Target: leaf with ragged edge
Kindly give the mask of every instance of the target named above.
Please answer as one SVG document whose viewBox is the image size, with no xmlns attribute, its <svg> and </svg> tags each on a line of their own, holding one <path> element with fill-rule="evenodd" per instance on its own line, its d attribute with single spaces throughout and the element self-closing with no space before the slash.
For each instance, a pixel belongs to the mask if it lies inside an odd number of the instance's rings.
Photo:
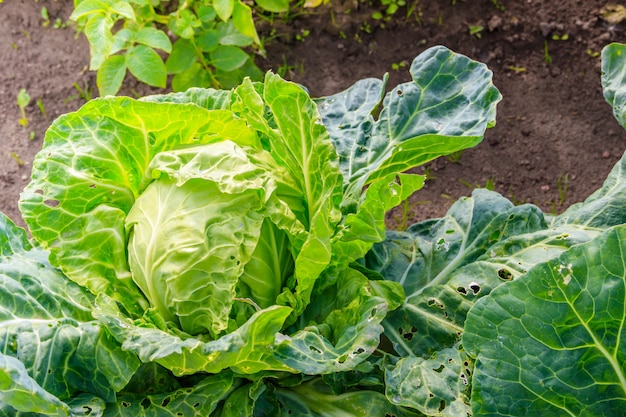
<svg viewBox="0 0 626 417">
<path fill-rule="evenodd" d="M 158 103 L 121 98 L 108 98 L 90 101 L 77 112 L 63 116 L 55 121 L 46 134 L 45 144 L 33 164 L 32 180 L 21 195 L 20 208 L 33 236 L 43 245 L 51 249 L 51 262 L 62 269 L 69 278 L 88 288 L 94 293 L 105 292 L 124 304 L 131 314 L 141 315 L 147 306 L 141 293 L 132 281 L 126 258 L 127 243 L 124 226 L 127 213 L 150 180 L 148 165 L 157 153 L 190 145 L 214 142 L 230 139 L 244 145 L 255 145 L 257 137 L 241 120 L 236 120 L 230 111 L 216 110 L 210 111 L 191 104 Z"/>
<path fill-rule="evenodd" d="M 445 415 L 461 417 L 471 415 L 471 409 L 469 405 L 470 383 L 473 370 L 473 361 L 463 350 L 457 346 L 439 351 L 428 359 L 418 356 L 408 356 L 401 358 L 395 367 L 387 369 L 385 376 L 385 394 L 394 404 L 419 410 L 426 415 Z"/>
<path fill-rule="evenodd" d="M 163 329 L 152 319 L 159 315 L 151 311 L 144 318 L 134 321 L 125 316 L 106 296 L 102 295 L 98 300 L 99 309 L 95 315 L 122 346 L 126 350 L 135 354 L 143 361 L 153 361 L 172 371 L 177 376 L 193 374 L 200 372 L 217 373 L 229 368 L 237 373 L 247 375 L 262 371 L 273 370 L 295 372 L 273 357 L 273 347 L 276 333 L 282 328 L 291 311 L 289 307 L 275 306 L 255 312 L 243 325 L 216 340 L 206 340 L 200 337 L 194 338 L 179 331 L 175 332 Z"/>
<path fill-rule="evenodd" d="M 626 334 L 624 330 L 626 313 L 626 272 L 623 259 L 626 252 L 626 226 L 615 226 L 587 244 L 575 246 L 557 258 L 533 268 L 522 278 L 498 287 L 487 297 L 476 303 L 467 318 L 463 343 L 467 350 L 477 359 L 472 385 L 472 399 L 474 415 L 558 416 L 607 415 L 626 415 Z"/>
<path fill-rule="evenodd" d="M 311 323 L 304 328 L 288 335 L 280 335 L 276 349 L 276 357 L 290 367 L 308 375 L 325 374 L 351 370 L 368 358 L 378 346 L 383 328 L 380 324 L 387 313 L 389 304 L 384 297 L 386 293 L 377 292 L 376 287 L 359 271 L 350 268 L 341 271 L 341 275 L 336 280 L 336 285 L 319 294 L 301 317 L 302 322 Z M 389 295 L 402 299 L 402 290 L 397 284 L 389 288 Z"/>
<path fill-rule="evenodd" d="M 357 199 L 363 187 L 376 179 L 420 165 L 437 157 L 475 145 L 481 141 L 485 130 L 495 124 L 495 108 L 502 96 L 491 82 L 491 73 L 486 66 L 440 46 L 429 49 L 415 59 L 410 70 L 414 82 L 399 85 L 386 95 L 380 115 L 376 121 L 372 113 L 379 103 L 386 81 L 364 80 L 343 92 L 318 100 L 321 114 L 339 153 L 346 192 L 348 199 Z"/>
<path fill-rule="evenodd" d="M 140 99 L 143 101 L 151 102 L 187 104 L 194 104 L 209 110 L 225 110 L 230 108 L 231 103 L 232 92 L 227 90 L 219 90 L 208 88 L 191 88 L 183 92 L 147 96 Z"/>
<path fill-rule="evenodd" d="M 115 398 L 115 393 L 126 385 L 140 364 L 134 355 L 124 352 L 104 333 L 102 327 L 92 318 L 93 297 L 49 265 L 47 259 L 48 253 L 39 249 L 31 249 L 24 239 L 25 231 L 17 227 L 3 216 L 1 235 L 15 238 L 10 250 L 4 250 L 0 262 L 0 351 L 5 355 L 18 359 L 32 381 L 33 390 L 41 389 L 58 398 L 66 399 L 81 391 L 90 392 L 111 401 Z"/>
<path fill-rule="evenodd" d="M 0 353 L 0 413 L 15 413 L 16 411 L 38 413 L 39 415 L 70 416 L 70 407 L 55 396 L 46 391 L 35 381 L 29 376 L 27 371 L 23 364 L 18 360 L 12 357 Z"/>
<path fill-rule="evenodd" d="M 182 416 L 197 417 L 204 417 L 212 415 L 221 401 L 228 397 L 241 383 L 238 379 L 234 378 L 232 373 L 224 371 L 216 375 L 206 376 L 190 387 L 186 387 L 171 391 L 146 395 L 136 394 L 120 394 L 116 402 L 106 404 L 105 415 L 113 417 L 178 417 Z"/>
<path fill-rule="evenodd" d="M 364 191 L 356 212 L 347 214 L 341 226 L 341 232 L 334 237 L 332 250 L 333 264 L 344 265 L 361 258 L 371 249 L 373 244 L 384 240 L 386 228 L 385 221 L 385 213 L 397 206 L 415 192 L 424 186 L 425 176 L 410 174 L 391 174 L 387 178 L 383 178 L 373 183 Z"/>
<path fill-rule="evenodd" d="M 617 43 L 613 43 L 603 48 L 602 53 L 602 79 L 603 93 L 606 100 L 612 107 L 614 116 L 618 122 L 622 127 L 626 128 L 626 45 Z"/>
<path fill-rule="evenodd" d="M 473 269 L 483 254 L 489 256 L 490 247 L 504 239 L 546 228 L 543 215 L 539 209 L 531 205 L 517 206 L 498 194 L 487 190 L 476 189 L 470 198 L 463 198 L 455 203 L 444 218 L 431 220 L 413 225 L 405 232 L 391 232 L 386 242 L 375 246 L 366 258 L 366 265 L 389 279 L 401 283 L 407 295 L 404 305 L 385 320 L 386 336 L 392 340 L 398 353 L 421 355 L 443 348 L 452 347 L 459 338 L 465 315 L 476 295 L 488 294 L 488 289 L 502 282 L 495 271 L 491 274 L 479 274 L 465 273 L 463 267 Z"/>
</svg>

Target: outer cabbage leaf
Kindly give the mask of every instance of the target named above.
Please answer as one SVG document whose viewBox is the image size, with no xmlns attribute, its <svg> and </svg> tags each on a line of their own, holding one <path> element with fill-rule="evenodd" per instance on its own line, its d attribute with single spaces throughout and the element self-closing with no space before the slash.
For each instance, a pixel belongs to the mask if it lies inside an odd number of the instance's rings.
<svg viewBox="0 0 626 417">
<path fill-rule="evenodd" d="M 557 416 L 568 415 L 626 415 L 626 300 L 626 271 L 624 262 L 626 250 L 626 226 L 615 226 L 590 242 L 573 247 L 555 259 L 535 267 L 520 279 L 498 287 L 487 297 L 477 302 L 467 317 L 463 345 L 477 359 L 472 385 L 472 402 L 475 415 Z"/>
<path fill-rule="evenodd" d="M 319 378 L 291 388 L 276 388 L 275 394 L 281 406 L 280 416 L 290 416 L 294 415 L 316 417 L 351 416 L 358 417 L 383 416 L 389 415 L 399 417 L 418 416 L 419 414 L 390 403 L 384 394 L 374 391 L 365 390 L 351 391 L 338 395 L 332 393 L 328 387 Z"/>
<path fill-rule="evenodd" d="M 280 334 L 276 351 L 276 357 L 291 368 L 309 375 L 329 374 L 354 369 L 371 355 L 378 347 L 382 330 L 381 322 L 394 301 L 403 298 L 402 288 L 394 283 L 370 281 L 361 273 L 354 269 L 342 270 L 336 281 L 336 285 L 317 295 L 314 301 L 300 318 L 298 325 L 301 329 L 287 335 Z"/>
<path fill-rule="evenodd" d="M 139 315 L 148 307 L 141 293 L 132 281 L 126 260 L 126 238 L 124 234 L 124 224 L 126 215 L 149 181 L 151 174 L 147 169 L 150 162 L 157 153 L 180 147 L 231 139 L 240 144 L 257 145 L 256 135 L 240 120 L 235 119 L 230 111 L 218 110 L 209 111 L 192 104 L 153 103 L 136 101 L 126 98 L 94 99 L 75 113 L 63 116 L 56 120 L 47 132 L 44 145 L 33 163 L 32 180 L 21 195 L 20 208 L 33 236 L 46 247 L 50 246 L 52 263 L 61 268 L 68 277 L 95 293 L 105 292 L 125 305 L 132 314 Z"/>
<path fill-rule="evenodd" d="M 394 344 L 395 350 L 402 355 L 424 355 L 439 349 L 452 347 L 459 339 L 465 317 L 474 300 L 502 282 L 495 268 L 487 275 L 478 261 L 484 256 L 491 256 L 490 248 L 500 240 L 544 229 L 546 225 L 541 211 L 532 205 L 516 206 L 497 193 L 479 189 L 474 191 L 471 198 L 463 198 L 455 203 L 444 218 L 425 221 L 412 226 L 405 232 L 390 232 L 386 242 L 375 246 L 366 258 L 366 265 L 386 278 L 400 283 L 405 289 L 406 299 L 403 305 L 385 320 L 385 334 Z"/>
<path fill-rule="evenodd" d="M 373 114 L 380 102 L 386 83 L 386 77 L 383 81 L 370 79 L 360 81 L 345 91 L 318 100 L 320 111 L 339 155 L 347 203 L 357 201 L 364 186 L 380 178 L 418 166 L 440 156 L 476 145 L 482 140 L 485 129 L 495 124 L 495 107 L 502 97 L 492 83 L 492 73 L 484 65 L 440 46 L 426 50 L 416 58 L 409 69 L 414 81 L 397 86 L 385 96 L 380 116 L 375 120 Z"/>
<path fill-rule="evenodd" d="M 61 400 L 67 400 L 79 392 L 89 392 L 109 401 L 115 400 L 115 393 L 125 387 L 139 366 L 139 360 L 132 354 L 121 350 L 92 317 L 93 296 L 67 278 L 47 263 L 48 253 L 40 249 L 33 249 L 25 239 L 25 231 L 17 227 L 2 214 L 0 236 L 11 237 L 12 245 L 0 257 L 0 352 L 6 356 L 4 362 L 11 374 L 19 375 L 22 387 L 29 386 L 35 398 L 43 399 L 53 396 Z M 6 399 L 2 399 L 20 411 L 20 405 Z M 14 363 L 19 358 L 20 365 Z"/>
<path fill-rule="evenodd" d="M 612 107 L 614 116 L 618 122 L 622 127 L 626 128 L 626 45 L 617 43 L 613 43 L 603 48 L 602 53 L 602 79 L 603 93 L 606 100 Z"/>
<path fill-rule="evenodd" d="M 578 203 L 571 206 L 564 212 L 553 219 L 552 224 L 553 227 L 558 227 L 565 224 L 574 224 L 583 226 L 586 228 L 593 228 L 604 229 L 610 226 L 626 223 L 626 152 L 612 169 L 604 182 L 602 187 L 589 196 L 584 202 Z"/>
<path fill-rule="evenodd" d="M 536 264 L 556 257 L 571 247 L 589 241 L 602 231 L 596 227 L 568 223 L 566 216 L 558 227 L 550 227 L 539 209 L 531 205 L 515 206 L 497 193 L 484 190 L 475 190 L 470 198 L 464 198 L 456 202 L 444 218 L 430 220 L 413 225 L 405 232 L 389 232 L 387 241 L 375 246 L 365 259 L 366 265 L 386 278 L 401 283 L 408 294 L 404 304 L 384 320 L 385 335 L 392 342 L 395 352 L 404 357 L 412 357 L 388 369 L 388 376 L 393 375 L 393 385 L 397 386 L 405 377 L 405 388 L 389 399 L 400 404 L 410 404 L 427 414 L 436 400 L 443 401 L 442 415 L 454 416 L 459 409 L 451 406 L 449 394 L 432 397 L 425 394 L 441 392 L 438 388 L 429 386 L 435 379 L 427 380 L 421 388 L 410 384 L 415 361 L 439 360 L 444 349 L 453 349 L 462 336 L 466 317 L 475 302 L 503 283 L 520 277 Z M 466 374 L 464 367 L 455 362 L 447 367 L 447 371 L 457 375 Z M 619 207 L 620 194 L 612 194 L 606 202 Z M 467 395 L 462 388 L 454 398 L 467 400 Z M 466 388 L 459 376 L 457 387 Z"/>
<path fill-rule="evenodd" d="M 109 331 L 121 344 L 123 349 L 135 353 L 143 362 L 157 362 L 178 376 L 193 374 L 199 372 L 217 373 L 229 367 L 234 371 L 246 375 L 268 370 L 275 370 L 293 372 L 293 370 L 274 358 L 273 348 L 276 335 L 291 312 L 290 307 L 274 306 L 256 312 L 240 327 L 216 340 L 207 340 L 189 335 L 165 326 L 160 317 L 151 310 L 147 311 L 144 318 L 133 321 L 126 316 L 103 294 L 98 302 L 99 308 L 96 314 L 98 318 Z"/>
<path fill-rule="evenodd" d="M 23 364 L 18 360 L 12 357 L 4 355 L 0 352 L 0 413 L 15 413 L 16 411 L 37 413 L 41 415 L 66 416 L 70 416 L 70 407 L 55 396 L 46 391 L 34 380 L 29 375 Z"/>
<path fill-rule="evenodd" d="M 470 383 L 473 370 L 473 361 L 459 346 L 439 351 L 429 358 L 410 356 L 403 357 L 394 367 L 388 369 L 385 376 L 386 388 L 385 394 L 395 404 L 420 410 L 428 416 L 435 415 L 466 416 L 471 414 L 471 409 L 469 405 Z"/>
<path fill-rule="evenodd" d="M 201 417 L 208 417 L 217 409 L 219 402 L 227 398 L 240 385 L 240 381 L 233 377 L 232 373 L 226 371 L 218 374 L 204 377 L 190 387 L 184 387 L 168 392 L 145 395 L 137 394 L 120 394 L 116 402 L 106 405 L 104 417 L 176 417 L 180 416 Z"/>
</svg>

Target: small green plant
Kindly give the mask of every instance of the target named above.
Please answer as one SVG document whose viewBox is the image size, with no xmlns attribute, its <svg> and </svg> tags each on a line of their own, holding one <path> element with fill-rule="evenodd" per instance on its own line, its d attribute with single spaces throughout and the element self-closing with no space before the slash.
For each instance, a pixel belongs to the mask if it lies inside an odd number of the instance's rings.
<svg viewBox="0 0 626 417">
<path fill-rule="evenodd" d="M 20 109 L 22 117 L 19 120 L 19 124 L 24 127 L 27 127 L 29 122 L 25 109 L 30 104 L 31 98 L 29 94 L 27 93 L 26 89 L 22 88 L 18 93 L 17 98 L 17 104 Z"/>
<path fill-rule="evenodd" d="M 447 159 L 452 163 L 458 163 L 460 159 L 463 154 L 463 150 L 458 150 L 460 151 L 453 152 L 446 156 Z"/>
<path fill-rule="evenodd" d="M 77 92 L 77 94 L 71 96 L 64 100 L 64 104 L 65 103 L 78 99 L 81 99 L 86 102 L 92 99 L 93 95 L 92 89 L 86 82 L 82 88 L 77 82 L 72 85 Z"/>
<path fill-rule="evenodd" d="M 14 159 L 17 164 L 21 167 L 25 165 L 26 163 L 26 161 L 20 158 L 20 156 L 15 152 L 11 152 L 10 151 L 9 156 Z"/>
<path fill-rule="evenodd" d="M 475 37 L 478 39 L 480 39 L 484 30 L 484 26 L 482 25 L 478 24 L 476 25 L 470 25 L 468 26 L 469 32 L 470 35 Z"/>
<path fill-rule="evenodd" d="M 473 190 L 474 189 L 483 188 L 494 192 L 496 183 L 495 176 L 494 178 L 493 176 L 486 180 L 484 185 L 482 185 L 478 183 L 474 184 L 466 180 L 462 179 L 459 180 L 462 184 Z"/>
<path fill-rule="evenodd" d="M 39 109 L 41 113 L 44 118 L 47 118 L 47 113 L 44 106 L 42 99 L 43 98 L 38 98 L 36 102 L 36 104 Z"/>
<path fill-rule="evenodd" d="M 98 0 L 75 0 L 75 9 L 70 18 L 78 23 L 89 41 L 91 53 L 90 69 L 97 71 L 97 85 L 101 96 L 114 95 L 119 91 L 127 72 L 145 84 L 157 87 L 166 87 L 168 75 L 172 75 L 171 86 L 176 91 L 181 91 L 193 86 L 204 87 L 231 87 L 238 84 L 246 75 L 258 80 L 261 74 L 247 50 L 251 49 L 263 54 L 262 44 L 255 27 L 250 6 L 241 0 L 186 0 L 172 7 L 174 2 Z M 266 0 L 256 2 L 261 9 L 271 12 L 282 12 L 288 9 L 288 0 Z M 173 42 L 167 34 L 172 33 Z"/>
<path fill-rule="evenodd" d="M 393 69 L 391 70 L 398 71 L 407 67 L 408 63 L 406 61 L 400 61 L 402 62 L 392 63 L 391 67 Z"/>
<path fill-rule="evenodd" d="M 548 40 L 544 40 L 544 59 L 545 63 L 549 65 L 553 63 L 552 58 L 549 52 Z"/>
</svg>

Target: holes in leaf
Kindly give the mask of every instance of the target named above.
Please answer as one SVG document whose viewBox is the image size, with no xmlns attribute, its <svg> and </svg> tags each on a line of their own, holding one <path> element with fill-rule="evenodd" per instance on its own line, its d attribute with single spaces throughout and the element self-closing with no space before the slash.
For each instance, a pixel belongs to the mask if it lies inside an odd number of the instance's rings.
<svg viewBox="0 0 626 417">
<path fill-rule="evenodd" d="M 472 291 L 474 295 L 476 295 L 480 292 L 481 288 L 481 287 L 478 283 L 472 282 L 474 283 L 470 283 L 469 287 Z"/>
<path fill-rule="evenodd" d="M 438 410 L 440 412 L 441 412 L 446 408 L 446 404 L 445 400 L 441 400 L 440 402 L 440 406 Z"/>
<path fill-rule="evenodd" d="M 403 91 L 399 89 L 396 91 L 396 92 L 398 96 L 402 96 L 403 95 Z"/>
<path fill-rule="evenodd" d="M 434 398 L 434 394 L 430 393 L 428 394 L 429 398 Z"/>
<path fill-rule="evenodd" d="M 58 200 L 52 199 L 48 199 L 43 202 L 46 206 L 54 208 L 54 207 L 58 207 L 60 203 L 59 202 Z"/>
<path fill-rule="evenodd" d="M 442 364 L 437 368 L 433 368 L 434 371 L 438 373 L 441 373 L 445 368 L 446 367 Z"/>
<path fill-rule="evenodd" d="M 461 286 L 457 288 L 457 292 L 463 295 L 467 295 L 467 289 Z"/>
<path fill-rule="evenodd" d="M 151 407 L 152 403 L 150 399 L 148 398 L 146 398 L 142 400 L 141 403 L 140 403 L 143 408 L 143 409 L 147 409 Z"/>
<path fill-rule="evenodd" d="M 193 408 L 198 408 L 200 407 L 200 403 L 198 402 L 197 402 L 193 404 Z"/>
<path fill-rule="evenodd" d="M 171 399 L 169 396 L 164 398 L 161 404 L 162 407 L 165 407 L 170 403 Z"/>
<path fill-rule="evenodd" d="M 52 372 L 51 368 L 50 370 L 49 368 L 47 371 L 47 374 L 51 374 Z"/>
<path fill-rule="evenodd" d="M 309 348 L 311 352 L 319 354 L 322 354 L 322 351 L 318 348 L 316 346 L 310 345 Z"/>
<path fill-rule="evenodd" d="M 95 189 L 98 187 L 94 184 L 90 184 L 88 187 L 91 189 Z"/>
<path fill-rule="evenodd" d="M 155 134 L 153 133 L 155 132 L 150 132 L 148 135 L 148 139 L 150 146 L 154 146 L 156 143 L 157 139 Z"/>
<path fill-rule="evenodd" d="M 33 192 L 36 194 L 42 195 L 44 194 L 43 190 L 39 189 Z"/>
<path fill-rule="evenodd" d="M 131 406 L 131 403 L 130 403 L 126 401 L 122 401 L 121 404 L 124 408 L 127 408 Z"/>
<path fill-rule="evenodd" d="M 341 364 L 345 363 L 345 362 L 347 359 L 347 355 L 343 355 L 338 358 L 337 357 L 337 362 Z"/>
<path fill-rule="evenodd" d="M 360 348 L 356 349 L 353 353 L 354 355 L 358 355 L 363 353 L 366 351 L 362 348 Z"/>
<path fill-rule="evenodd" d="M 503 268 L 498 271 L 498 276 L 501 280 L 505 281 L 509 281 L 513 279 L 513 274 L 512 276 L 511 272 L 506 269 Z"/>
<path fill-rule="evenodd" d="M 91 414 L 93 410 L 92 408 L 87 406 L 83 406 L 82 409 L 83 409 L 83 413 L 82 414 L 86 416 L 91 415 Z"/>
</svg>

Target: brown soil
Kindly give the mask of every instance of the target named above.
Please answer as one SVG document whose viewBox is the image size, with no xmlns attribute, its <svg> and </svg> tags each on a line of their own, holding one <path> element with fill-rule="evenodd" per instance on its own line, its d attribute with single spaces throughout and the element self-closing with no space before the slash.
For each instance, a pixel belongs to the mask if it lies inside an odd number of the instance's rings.
<svg viewBox="0 0 626 417">
<path fill-rule="evenodd" d="M 256 60 L 260 66 L 286 72 L 288 78 L 306 85 L 314 96 L 333 94 L 364 77 L 379 77 L 390 71 L 390 86 L 410 80 L 405 66 L 424 49 L 439 44 L 488 64 L 494 74 L 494 82 L 505 97 L 498 108 L 498 125 L 488 131 L 482 144 L 453 158 L 442 158 L 417 171 L 427 171 L 431 179 L 424 189 L 414 195 L 404 213 L 397 211 L 392 216 L 402 224 L 406 213 L 409 221 L 441 216 L 457 197 L 470 194 L 472 188 L 490 185 L 516 203 L 533 202 L 549 212 L 561 211 L 567 206 L 585 198 L 600 185 L 626 147 L 626 132 L 615 122 L 601 92 L 599 50 L 611 41 L 626 42 L 625 24 L 608 24 L 598 13 L 607 0 L 580 0 L 550 1 L 532 0 L 500 1 L 503 11 L 491 0 L 452 1 L 448 0 L 415 0 L 416 7 L 411 15 L 403 7 L 389 23 L 372 19 L 373 8 L 349 2 L 331 0 L 332 5 L 292 17 L 287 22 L 263 23 L 262 33 L 278 35 L 267 43 L 267 57 Z M 71 28 L 57 29 L 52 27 L 56 18 L 66 21 L 72 9 L 72 1 L 38 0 L 5 0 L 0 6 L 0 185 L 3 193 L 0 210 L 19 222 L 17 203 L 19 193 L 29 180 L 31 159 L 41 146 L 45 130 L 56 116 L 79 108 L 84 102 L 75 85 L 95 96 L 95 75 L 87 70 L 89 55 L 86 39 Z M 24 87 L 33 100 L 25 110 L 29 121 L 27 128 L 20 125 L 21 112 L 16 102 L 17 92 Z M 127 94 L 146 94 L 151 90 L 128 78 L 123 91 Z M 52 23 L 44 27 L 40 12 L 43 6 L 47 7 Z M 469 33 L 470 26 L 484 26 L 478 37 Z M 46 114 L 35 103 L 40 99 Z M 393 64 L 405 67 L 394 71 Z"/>
</svg>

